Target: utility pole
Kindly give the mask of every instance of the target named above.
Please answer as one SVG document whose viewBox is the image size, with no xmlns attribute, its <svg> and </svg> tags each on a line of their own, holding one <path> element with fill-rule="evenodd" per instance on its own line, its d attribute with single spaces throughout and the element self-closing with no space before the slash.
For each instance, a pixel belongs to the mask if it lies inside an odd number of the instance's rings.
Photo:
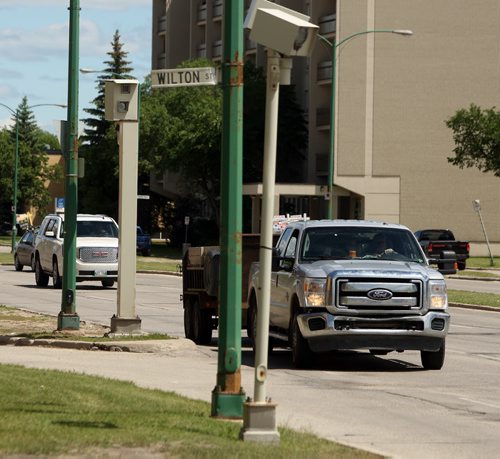
<svg viewBox="0 0 500 459">
<path fill-rule="evenodd" d="M 58 330 L 80 329 L 80 321 L 76 311 L 76 232 L 78 185 L 78 105 L 79 65 L 79 19 L 80 11 L 79 0 L 70 0 L 69 43 L 68 88 L 68 109 L 67 113 L 68 125 L 68 133 L 67 148 L 65 152 L 65 203 L 63 269 L 61 310 L 58 316 Z"/>
<path fill-rule="evenodd" d="M 233 0 L 224 3 L 224 55 L 222 68 L 223 72 L 223 120 L 221 174 L 221 273 L 219 319 L 219 337 L 217 382 L 212 394 L 212 407 L 211 412 L 213 417 L 239 418 L 243 417 L 243 404 L 245 395 L 241 387 L 241 310 L 242 288 L 242 193 L 243 73 L 243 17 L 244 13 L 242 0 Z"/>
</svg>

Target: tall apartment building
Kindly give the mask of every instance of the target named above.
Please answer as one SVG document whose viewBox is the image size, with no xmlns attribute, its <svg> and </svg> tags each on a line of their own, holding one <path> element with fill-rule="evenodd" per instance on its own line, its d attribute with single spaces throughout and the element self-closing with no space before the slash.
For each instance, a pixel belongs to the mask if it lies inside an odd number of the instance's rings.
<svg viewBox="0 0 500 459">
<path fill-rule="evenodd" d="M 385 29 L 411 29 L 415 34 L 411 37 L 375 32 L 354 37 L 338 47 L 335 126 L 334 215 L 339 218 L 363 218 L 403 223 L 412 229 L 449 227 L 462 239 L 471 240 L 473 253 L 486 254 L 481 225 L 472 205 L 473 200 L 480 199 L 485 226 L 495 254 L 500 252 L 500 178 L 471 169 L 460 169 L 446 161 L 454 147 L 451 133 L 444 122 L 459 109 L 474 103 L 484 108 L 500 107 L 500 3 L 496 0 L 478 0 L 471 9 L 467 0 L 282 0 L 277 3 L 308 15 L 320 27 L 319 33 L 331 41 L 335 37 L 338 42 L 358 32 Z M 325 217 L 330 121 L 331 75 L 331 48 L 319 41 L 309 58 L 294 58 L 292 79 L 299 100 L 307 115 L 309 130 L 309 142 L 304 172 L 294 185 L 277 185 L 276 214 L 286 206 L 297 213 L 306 212 L 313 218 Z M 153 0 L 152 69 L 173 68 L 186 59 L 205 57 L 221 63 L 222 51 L 224 2 L 220 0 Z M 245 58 L 265 67 L 265 50 L 251 41 L 245 31 Z M 257 229 L 261 184 L 245 184 L 244 193 L 252 199 L 254 214 L 253 229 Z M 168 176 L 156 188 L 167 188 Z"/>
</svg>

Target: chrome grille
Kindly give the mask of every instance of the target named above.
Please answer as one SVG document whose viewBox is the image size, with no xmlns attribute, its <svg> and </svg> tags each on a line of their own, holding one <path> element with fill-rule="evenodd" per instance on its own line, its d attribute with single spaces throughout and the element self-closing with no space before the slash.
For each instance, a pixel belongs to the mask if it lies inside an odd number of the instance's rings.
<svg viewBox="0 0 500 459">
<path fill-rule="evenodd" d="M 114 263 L 118 261 L 118 247 L 84 247 L 79 249 L 79 258 L 82 262 L 91 263 Z"/>
<path fill-rule="evenodd" d="M 380 312 L 385 311 L 389 312 L 418 310 L 422 308 L 423 304 L 422 297 L 422 281 L 411 279 L 371 279 L 349 278 L 338 278 L 335 283 L 335 306 L 339 309 L 366 311 L 370 310 Z"/>
</svg>

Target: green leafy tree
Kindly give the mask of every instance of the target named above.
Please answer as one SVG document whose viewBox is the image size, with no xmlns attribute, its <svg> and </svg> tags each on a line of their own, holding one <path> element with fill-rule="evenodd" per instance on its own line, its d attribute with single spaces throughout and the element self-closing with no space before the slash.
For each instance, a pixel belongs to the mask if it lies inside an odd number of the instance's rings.
<svg viewBox="0 0 500 459">
<path fill-rule="evenodd" d="M 307 126 L 304 112 L 296 100 L 295 86 L 291 85 L 280 86 L 278 122 L 278 133 L 276 159 L 276 181 L 284 183 L 296 182 L 302 180 L 302 172 L 305 158 L 304 152 L 307 147 Z M 262 182 L 264 132 L 265 128 L 265 116 L 266 82 L 262 67 L 256 67 L 251 63 L 246 63 L 244 70 L 244 151 L 243 155 L 244 167 L 243 173 L 245 182 Z"/>
<path fill-rule="evenodd" d="M 114 34 L 111 44 L 112 50 L 106 54 L 110 57 L 104 63 L 106 68 L 97 78 L 97 97 L 91 102 L 93 106 L 83 110 L 91 116 L 83 120 L 86 127 L 81 138 L 82 144 L 80 152 L 85 159 L 85 177 L 80 180 L 79 200 L 80 206 L 80 211 L 85 212 L 108 214 L 116 218 L 118 209 L 118 190 L 119 162 L 116 127 L 113 123 L 105 120 L 104 105 L 104 80 L 112 78 L 133 78 L 129 75 L 133 70 L 126 58 L 128 54 L 123 48 L 118 30 Z"/>
<path fill-rule="evenodd" d="M 207 199 L 211 206 L 217 222 L 219 221 L 220 167 L 222 123 L 222 89 L 218 86 L 209 86 L 151 90 L 149 81 L 142 86 L 140 148 L 144 163 L 143 170 L 177 171 L 191 194 L 199 193 Z M 265 79 L 261 69 L 246 63 L 245 68 L 243 143 L 243 173 L 245 182 L 262 181 L 264 129 L 265 117 Z M 294 182 L 300 176 L 304 157 L 303 152 L 307 145 L 307 130 L 303 112 L 297 102 L 293 88 L 283 86 L 280 101 L 277 156 L 277 181 Z M 194 60 L 181 63 L 180 68 L 210 66 L 211 62 L 204 60 Z"/>
<path fill-rule="evenodd" d="M 48 160 L 47 149 L 59 148 L 59 143 L 56 136 L 42 130 L 38 127 L 33 113 L 29 107 L 27 98 L 25 96 L 16 111 L 17 116 L 19 139 L 18 185 L 17 194 L 18 212 L 26 211 L 31 205 L 45 212 L 51 200 L 50 194 L 45 186 L 46 181 L 62 180 L 62 172 L 58 166 L 49 166 Z M 16 129 L 16 116 L 12 117 L 12 126 L 8 129 L 2 129 L 0 136 L 0 168 L 1 172 L 0 187 L 0 206 L 2 210 L 2 222 L 6 219 L 12 205 L 14 164 Z"/>
<path fill-rule="evenodd" d="M 481 172 L 493 172 L 496 176 L 500 176 L 500 112 L 494 110 L 494 108 L 482 110 L 479 106 L 471 104 L 469 109 L 462 109 L 457 111 L 453 116 L 446 120 L 446 124 L 453 132 L 453 139 L 455 143 L 455 147 L 453 150 L 455 156 L 447 158 L 449 162 L 461 168 L 477 167 Z"/>
</svg>

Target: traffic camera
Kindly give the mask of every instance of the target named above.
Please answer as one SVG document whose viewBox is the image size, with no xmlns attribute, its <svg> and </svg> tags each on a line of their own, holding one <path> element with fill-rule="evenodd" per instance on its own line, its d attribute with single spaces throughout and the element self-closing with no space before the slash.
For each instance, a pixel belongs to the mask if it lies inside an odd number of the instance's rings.
<svg viewBox="0 0 500 459">
<path fill-rule="evenodd" d="M 310 17 L 303 14 L 266 0 L 253 0 L 248 12 L 244 25 L 245 28 L 250 30 L 250 39 L 262 45 L 272 49 L 286 56 L 308 56 L 311 48 L 314 44 L 319 27 L 309 22 Z"/>
<path fill-rule="evenodd" d="M 109 121 L 137 121 L 138 117 L 138 81 L 130 79 L 112 79 L 105 81 L 105 119 Z"/>
</svg>

